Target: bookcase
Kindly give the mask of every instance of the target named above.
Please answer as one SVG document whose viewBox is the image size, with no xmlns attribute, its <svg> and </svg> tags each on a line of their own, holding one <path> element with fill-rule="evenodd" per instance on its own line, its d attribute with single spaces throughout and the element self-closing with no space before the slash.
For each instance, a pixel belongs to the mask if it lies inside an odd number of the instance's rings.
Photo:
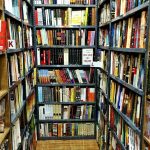
<svg viewBox="0 0 150 150">
<path fill-rule="evenodd" d="M 32 20 L 33 16 L 32 11 L 33 7 L 32 1 L 28 0 L 6 0 L 0 2 L 0 6 L 1 20 L 1 25 L 0 54 L 0 67 L 2 72 L 0 76 L 0 122 L 1 128 L 0 139 L 0 149 L 10 147 L 8 148 L 13 150 L 26 149 L 35 149 L 36 143 L 36 133 L 34 112 L 35 108 L 35 83 L 34 74 L 35 60 L 33 42 L 32 36 L 33 32 L 33 24 Z M 4 133 L 2 130 L 4 124 Z M 5 112 L 5 106 L 7 110 Z"/>
<path fill-rule="evenodd" d="M 97 21 L 96 17 L 97 11 L 97 0 L 87 1 L 48 1 L 34 0 L 34 34 L 36 55 L 37 73 L 37 84 L 36 88 L 37 98 L 37 126 L 38 138 L 39 140 L 54 139 L 88 139 L 95 138 L 96 134 L 95 122 L 96 122 L 96 89 L 95 91 L 96 86 L 95 69 L 90 67 L 95 55 L 97 42 Z"/>
<path fill-rule="evenodd" d="M 145 104 L 146 99 L 147 83 L 147 66 L 149 34 L 149 1 L 134 1 L 130 0 L 126 1 L 122 0 L 100 0 L 98 6 L 98 16 L 99 20 L 98 27 L 98 45 L 97 54 L 99 54 L 97 59 L 100 61 L 100 66 L 97 70 L 98 80 L 99 78 L 99 83 L 98 102 L 99 100 L 98 113 L 97 140 L 101 149 L 144 149 L 143 143 L 146 143 L 146 148 L 148 143 L 145 137 L 143 137 L 144 129 L 144 103 L 146 107 L 149 103 Z"/>
</svg>

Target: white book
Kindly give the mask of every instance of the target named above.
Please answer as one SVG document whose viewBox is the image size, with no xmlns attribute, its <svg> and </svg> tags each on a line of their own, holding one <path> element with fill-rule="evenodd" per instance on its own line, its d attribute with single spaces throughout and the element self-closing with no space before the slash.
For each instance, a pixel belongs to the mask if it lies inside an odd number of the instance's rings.
<svg viewBox="0 0 150 150">
<path fill-rule="evenodd" d="M 82 88 L 80 89 L 81 91 L 81 101 L 86 101 L 86 88 Z"/>
<path fill-rule="evenodd" d="M 65 48 L 64 51 L 64 65 L 69 65 L 69 49 Z"/>
<path fill-rule="evenodd" d="M 40 48 L 37 48 L 37 65 L 40 65 Z"/>
<path fill-rule="evenodd" d="M 12 13 L 13 12 L 12 5 L 12 0 L 7 0 L 3 1 L 5 2 L 5 10 L 6 10 Z"/>
<path fill-rule="evenodd" d="M 82 65 L 91 65 L 93 62 L 93 49 L 86 48 L 88 49 L 82 49 Z"/>
</svg>

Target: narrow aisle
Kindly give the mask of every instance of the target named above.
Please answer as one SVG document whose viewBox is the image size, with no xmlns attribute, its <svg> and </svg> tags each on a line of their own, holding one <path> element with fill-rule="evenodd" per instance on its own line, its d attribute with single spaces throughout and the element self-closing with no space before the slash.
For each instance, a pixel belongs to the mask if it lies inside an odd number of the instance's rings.
<svg viewBox="0 0 150 150">
<path fill-rule="evenodd" d="M 96 140 L 51 140 L 47 141 L 38 141 L 37 144 L 37 149 L 35 150 L 98 150 L 98 146 Z"/>
</svg>

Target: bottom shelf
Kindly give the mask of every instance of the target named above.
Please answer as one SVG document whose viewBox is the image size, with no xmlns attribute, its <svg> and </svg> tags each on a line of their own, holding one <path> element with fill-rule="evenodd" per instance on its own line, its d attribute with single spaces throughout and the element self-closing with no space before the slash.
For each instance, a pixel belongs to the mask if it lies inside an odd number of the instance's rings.
<svg viewBox="0 0 150 150">
<path fill-rule="evenodd" d="M 60 137 L 39 137 L 38 141 L 39 140 L 68 140 L 77 139 L 75 140 L 84 139 L 96 139 L 96 136 L 64 136 Z"/>
<path fill-rule="evenodd" d="M 0 133 L 0 146 L 8 134 L 10 130 L 9 126 L 8 128 L 7 126 L 4 130 L 4 133 Z"/>
</svg>

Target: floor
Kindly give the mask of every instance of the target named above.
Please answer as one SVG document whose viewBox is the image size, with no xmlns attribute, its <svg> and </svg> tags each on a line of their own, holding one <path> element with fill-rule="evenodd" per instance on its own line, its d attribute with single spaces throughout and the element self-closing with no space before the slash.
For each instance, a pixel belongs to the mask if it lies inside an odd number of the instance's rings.
<svg viewBox="0 0 150 150">
<path fill-rule="evenodd" d="M 35 150 L 98 150 L 98 146 L 96 140 L 51 140 L 47 141 L 38 141 L 37 144 L 37 149 Z"/>
</svg>

